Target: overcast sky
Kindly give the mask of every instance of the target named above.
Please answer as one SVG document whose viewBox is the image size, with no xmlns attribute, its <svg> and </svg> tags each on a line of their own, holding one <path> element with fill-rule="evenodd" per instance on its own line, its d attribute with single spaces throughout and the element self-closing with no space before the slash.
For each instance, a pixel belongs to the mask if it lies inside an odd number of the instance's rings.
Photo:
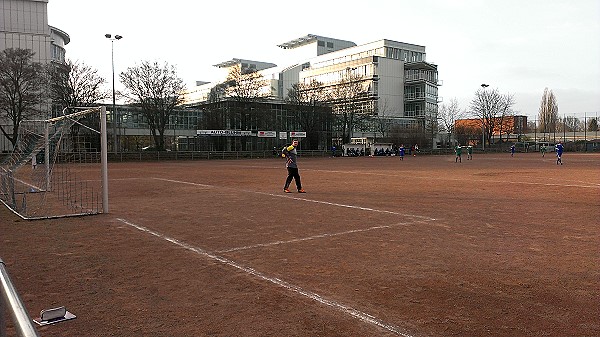
<svg viewBox="0 0 600 337">
<path fill-rule="evenodd" d="M 559 115 L 600 115 L 600 0 L 395 0 L 367 1 L 307 0 L 296 2 L 267 0 L 245 1 L 232 0 L 226 1 L 115 1 L 48 0 L 49 24 L 66 32 L 72 38 L 67 47 L 67 58 L 93 66 L 111 84 L 111 42 L 103 36 L 107 33 L 123 35 L 123 39 L 114 42 L 115 67 L 118 90 L 118 73 L 145 60 L 164 62 L 174 65 L 189 89 L 198 81 L 222 81 L 222 71 L 212 65 L 237 58 L 274 63 L 283 67 L 290 53 L 276 45 L 310 34 L 352 41 L 359 45 L 382 39 L 386 39 L 426 46 L 427 61 L 438 65 L 439 77 L 443 82 L 438 93 L 447 105 L 452 97 L 458 99 L 462 109 L 467 109 L 475 92 L 483 82 L 505 94 L 513 94 L 516 101 L 515 110 L 523 115 L 536 116 L 544 88 L 552 89 L 559 103 Z"/>
</svg>

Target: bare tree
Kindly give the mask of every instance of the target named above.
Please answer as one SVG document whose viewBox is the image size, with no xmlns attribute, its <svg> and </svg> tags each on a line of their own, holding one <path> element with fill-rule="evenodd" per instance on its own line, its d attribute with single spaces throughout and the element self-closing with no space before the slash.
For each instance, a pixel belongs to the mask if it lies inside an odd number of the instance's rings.
<svg viewBox="0 0 600 337">
<path fill-rule="evenodd" d="M 375 131 L 380 133 L 383 139 L 387 139 L 391 130 L 393 123 L 394 125 L 393 119 L 388 115 L 391 113 L 391 109 L 389 105 L 389 100 L 388 102 L 387 97 L 381 104 L 376 116 L 372 117 L 374 129 Z"/>
<path fill-rule="evenodd" d="M 486 142 L 490 144 L 495 130 L 499 130 L 501 136 L 503 126 L 507 118 L 513 115 L 512 107 L 515 103 L 514 98 L 511 94 L 500 94 L 498 89 L 489 90 L 481 87 L 475 94 L 475 96 L 471 102 L 470 107 L 471 112 L 476 118 L 480 120 L 485 136 Z"/>
<path fill-rule="evenodd" d="M 368 88 L 365 88 L 362 76 L 354 74 L 351 69 L 347 69 L 340 82 L 332 90 L 329 102 L 333 107 L 335 115 L 337 119 L 338 128 L 342 130 L 342 138 L 344 143 L 349 143 L 352 134 L 356 127 L 368 119 L 370 115 L 363 112 L 361 106 L 368 98 Z"/>
<path fill-rule="evenodd" d="M 87 65 L 76 61 L 67 60 L 66 67 L 60 66 L 55 66 L 50 68 L 50 84 L 52 95 L 53 105 L 59 109 L 90 106 L 110 97 L 109 92 L 102 87 L 107 81 L 98 75 L 98 71 Z M 85 144 L 91 148 L 100 149 L 100 139 L 99 134 L 89 130 L 98 130 L 99 120 L 98 114 L 90 114 L 85 116 L 72 126 L 69 134 L 75 152 Z"/>
<path fill-rule="evenodd" d="M 584 128 L 583 123 L 581 120 L 573 116 L 566 116 L 562 119 L 562 123 L 557 123 L 556 127 L 556 131 L 559 132 L 566 132 L 583 131 Z"/>
<path fill-rule="evenodd" d="M 126 88 L 126 96 L 133 103 L 141 107 L 142 113 L 147 120 L 154 142 L 156 150 L 165 150 L 165 140 L 164 136 L 166 124 L 167 124 L 176 107 L 182 103 L 184 99 L 182 92 L 186 89 L 182 79 L 178 77 L 175 67 L 165 62 L 162 66 L 156 62 L 152 63 L 145 61 L 138 66 L 130 67 L 119 75 L 123 84 Z"/>
<path fill-rule="evenodd" d="M 267 116 L 251 113 L 253 103 L 262 100 L 271 95 L 268 85 L 268 81 L 265 80 L 262 74 L 255 69 L 242 67 L 241 64 L 230 68 L 229 73 L 225 82 L 226 86 L 225 92 L 227 96 L 239 103 L 235 105 L 228 111 L 229 123 L 234 129 L 249 130 L 254 126 L 264 124 Z M 240 146 L 242 150 L 246 150 L 247 143 L 242 137 Z"/>
<path fill-rule="evenodd" d="M 2 133 L 11 143 L 15 147 L 19 132 L 19 126 L 23 120 L 39 115 L 45 112 L 42 108 L 42 103 L 46 102 L 47 96 L 45 90 L 47 82 L 43 65 L 32 61 L 34 54 L 31 50 L 25 49 L 16 49 L 11 48 L 3 50 L 0 54 L 0 120 L 5 119 L 10 121 L 12 128 L 6 128 L 0 124 L 0 129 Z"/>
<path fill-rule="evenodd" d="M 597 118 L 591 118 L 588 124 L 588 131 L 598 131 L 599 127 L 598 126 L 598 122 Z"/>
<path fill-rule="evenodd" d="M 310 84 L 296 83 L 288 90 L 286 101 L 296 107 L 295 111 L 297 116 L 297 121 L 300 126 L 307 134 L 307 140 L 309 143 L 310 148 L 317 149 L 320 139 L 319 130 L 323 130 L 323 125 L 331 124 L 333 115 L 329 111 L 323 108 L 326 104 L 326 97 L 322 87 L 322 83 L 313 80 Z"/>
<path fill-rule="evenodd" d="M 53 102 L 65 107 L 90 106 L 110 97 L 109 92 L 102 87 L 107 81 L 99 75 L 97 70 L 83 63 L 76 61 L 67 60 L 67 67 L 63 69 L 62 67 L 54 67 L 51 71 L 51 85 Z"/>
<path fill-rule="evenodd" d="M 463 118 L 466 114 L 465 112 L 460 110 L 459 103 L 456 98 L 451 98 L 449 105 L 444 104 L 440 105 L 438 112 L 438 119 L 441 123 L 440 124 L 440 131 L 446 132 L 448 136 L 448 142 L 452 137 L 452 135 L 455 131 L 455 125 L 457 120 Z"/>
<path fill-rule="evenodd" d="M 227 84 L 226 92 L 228 96 L 233 98 L 238 101 L 255 101 L 266 97 L 270 95 L 270 92 L 265 92 L 268 82 L 264 79 L 263 75 L 254 69 L 248 68 L 242 68 L 240 65 L 231 67 L 225 83 Z"/>
<path fill-rule="evenodd" d="M 553 132 L 557 131 L 557 123 L 559 119 L 558 114 L 558 107 L 557 102 L 555 96 L 552 91 L 545 87 L 539 110 L 539 131 L 544 132 Z"/>
</svg>

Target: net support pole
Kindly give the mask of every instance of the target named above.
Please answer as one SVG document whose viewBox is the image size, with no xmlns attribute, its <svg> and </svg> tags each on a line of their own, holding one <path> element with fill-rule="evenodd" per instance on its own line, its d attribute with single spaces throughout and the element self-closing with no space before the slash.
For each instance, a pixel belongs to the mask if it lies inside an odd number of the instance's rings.
<svg viewBox="0 0 600 337">
<path fill-rule="evenodd" d="M 22 337 L 40 337 L 33 324 L 28 313 L 5 268 L 4 262 L 0 258 L 0 304 L 4 303 L 6 308 L 6 309 L 12 318 L 14 327 L 18 335 Z M 5 320 L 3 317 L 0 327 L 0 336 L 6 336 L 6 329 Z M 4 306 L 0 305 L 0 314 L 4 314 Z"/>
<path fill-rule="evenodd" d="M 49 123 L 45 123 L 44 135 L 45 139 L 45 149 L 44 158 L 45 162 L 44 162 L 46 170 L 46 182 L 45 191 L 49 191 L 50 189 L 51 166 L 50 163 L 50 148 L 49 131 L 50 125 Z"/>
<path fill-rule="evenodd" d="M 101 109 L 100 119 L 101 127 L 101 148 L 102 182 L 102 203 L 103 213 L 109 213 L 108 198 L 108 176 L 107 153 L 107 141 L 106 112 L 106 108 L 104 105 Z"/>
</svg>

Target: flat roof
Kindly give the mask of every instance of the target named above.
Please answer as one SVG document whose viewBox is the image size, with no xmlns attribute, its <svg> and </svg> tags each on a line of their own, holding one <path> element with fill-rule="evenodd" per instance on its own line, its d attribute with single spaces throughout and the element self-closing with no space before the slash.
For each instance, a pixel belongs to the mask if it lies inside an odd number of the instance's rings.
<svg viewBox="0 0 600 337">
<path fill-rule="evenodd" d="M 414 62 L 406 62 L 404 66 L 406 70 L 407 69 L 419 69 L 424 67 L 428 68 L 432 70 L 437 70 L 437 65 L 435 64 L 424 61 L 416 61 Z"/>
<path fill-rule="evenodd" d="M 281 44 L 277 46 L 284 49 L 291 49 L 299 47 L 304 45 L 309 44 L 317 40 L 318 36 L 312 34 L 308 34 L 304 36 Z"/>
<path fill-rule="evenodd" d="M 226 61 L 213 65 L 214 66 L 220 68 L 226 68 L 237 65 L 243 63 L 250 63 L 255 64 L 257 65 L 257 69 L 260 70 L 266 69 L 277 66 L 276 64 L 265 62 L 256 61 L 243 59 L 235 58 L 232 59 L 228 61 Z"/>
<path fill-rule="evenodd" d="M 58 35 L 62 37 L 64 41 L 65 46 L 66 45 L 70 43 L 70 37 L 67 33 L 60 29 L 53 26 L 49 25 L 50 29 Z"/>
</svg>

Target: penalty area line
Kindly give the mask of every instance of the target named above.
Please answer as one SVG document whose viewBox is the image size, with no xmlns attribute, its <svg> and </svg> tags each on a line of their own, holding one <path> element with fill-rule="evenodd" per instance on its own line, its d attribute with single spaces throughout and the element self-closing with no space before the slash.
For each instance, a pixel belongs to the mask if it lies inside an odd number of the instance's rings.
<svg viewBox="0 0 600 337">
<path fill-rule="evenodd" d="M 406 222 L 401 222 L 389 225 L 385 225 L 377 226 L 361 229 L 350 230 L 341 232 L 333 233 L 326 233 L 303 238 L 300 238 L 288 240 L 284 240 L 267 243 L 258 244 L 239 247 L 232 248 L 216 251 L 218 253 L 225 253 L 244 250 L 280 245 L 284 244 L 301 242 L 314 240 L 324 238 L 328 238 L 332 237 L 365 232 L 381 229 L 387 229 L 398 226 L 405 225 L 410 225 L 414 223 L 423 223 L 428 221 L 424 221 Z"/>
<path fill-rule="evenodd" d="M 181 184 L 210 188 L 216 188 L 230 190 L 238 192 L 243 192 L 264 195 L 274 197 L 291 199 L 301 201 L 316 203 L 332 206 L 341 207 L 366 211 L 389 214 L 421 219 L 427 221 L 435 221 L 436 219 L 424 216 L 394 212 L 395 211 L 382 210 L 366 207 L 357 206 L 310 199 L 296 197 L 271 193 L 246 190 L 241 189 L 210 185 L 198 183 L 175 180 L 171 179 L 152 177 L 151 179 Z"/>
<path fill-rule="evenodd" d="M 403 337 L 413 337 L 403 332 L 400 328 L 385 322 L 372 315 L 363 312 L 338 302 L 326 298 L 316 293 L 304 289 L 299 286 L 291 284 L 278 278 L 269 276 L 261 272 L 224 257 L 191 245 L 179 240 L 165 235 L 140 225 L 138 225 L 121 218 L 115 219 L 140 231 L 156 237 L 193 252 L 206 258 L 216 261 L 260 279 L 271 283 L 315 301 L 322 304 L 338 310 L 351 316 L 365 323 L 371 324 Z"/>
</svg>

